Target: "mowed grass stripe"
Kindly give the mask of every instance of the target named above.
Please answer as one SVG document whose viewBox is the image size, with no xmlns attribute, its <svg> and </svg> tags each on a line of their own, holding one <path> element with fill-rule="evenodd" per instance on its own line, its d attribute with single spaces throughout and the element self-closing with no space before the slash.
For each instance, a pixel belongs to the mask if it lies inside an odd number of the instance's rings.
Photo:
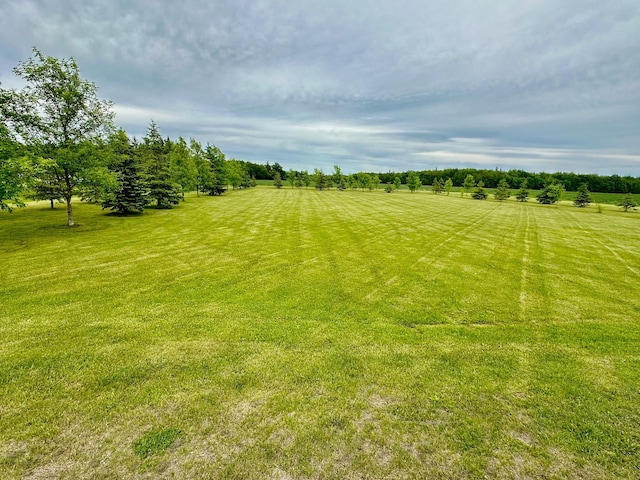
<svg viewBox="0 0 640 480">
<path fill-rule="evenodd" d="M 492 477 L 633 478 L 637 474 L 640 303 L 628 293 L 637 279 L 602 243 L 607 245 L 635 270 L 639 257 L 627 246 L 639 236 L 638 215 L 527 204 L 486 202 L 423 193 L 347 192 L 260 188 L 215 198 L 190 196 L 174 211 L 148 211 L 136 218 L 109 217 L 90 205 L 77 204 L 78 229 L 65 229 L 63 209 L 51 212 L 40 204 L 0 217 L 0 247 L 3 251 L 0 329 L 0 473 L 2 477 L 67 477 L 362 478 Z M 144 459 L 133 448 L 152 432 L 181 431 L 181 435 L 167 450 Z"/>
</svg>

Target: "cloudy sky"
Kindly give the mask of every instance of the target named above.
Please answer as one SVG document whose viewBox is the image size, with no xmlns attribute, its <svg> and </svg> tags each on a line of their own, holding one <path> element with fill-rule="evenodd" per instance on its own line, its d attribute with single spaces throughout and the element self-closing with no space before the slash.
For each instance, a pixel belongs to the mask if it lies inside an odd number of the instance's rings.
<svg viewBox="0 0 640 480">
<path fill-rule="evenodd" d="M 286 168 L 331 170 L 336 163 L 346 172 L 464 167 L 562 171 L 640 176 L 640 0 L 303 0 L 233 0 L 139 1 L 3 0 L 0 4 L 0 81 L 4 88 L 21 87 L 11 68 L 31 56 L 31 47 L 36 46 L 46 55 L 77 59 L 83 77 L 96 83 L 102 97 L 115 102 L 116 122 L 134 136 L 143 137 L 150 120 L 156 120 L 164 136 L 192 138 L 219 146 L 228 156 L 261 163 L 278 162 Z"/>
</svg>

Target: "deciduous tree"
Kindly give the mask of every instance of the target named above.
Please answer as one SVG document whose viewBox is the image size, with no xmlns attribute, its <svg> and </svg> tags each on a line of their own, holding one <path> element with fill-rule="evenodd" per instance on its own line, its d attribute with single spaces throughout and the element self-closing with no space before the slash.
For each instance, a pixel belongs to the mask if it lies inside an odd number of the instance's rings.
<svg viewBox="0 0 640 480">
<path fill-rule="evenodd" d="M 112 103 L 98 98 L 96 84 L 81 78 L 78 66 L 74 59 L 59 59 L 42 54 L 38 49 L 34 48 L 32 57 L 14 68 L 14 73 L 26 81 L 27 85 L 21 90 L 0 90 L 0 108 L 9 128 L 25 143 L 34 147 L 41 157 L 51 159 L 50 168 L 54 173 L 50 178 L 55 178 L 67 206 L 67 223 L 69 227 L 74 226 L 72 197 L 80 191 L 88 179 L 95 179 L 92 171 L 100 166 L 100 156 L 84 154 L 94 140 L 105 137 L 113 127 Z"/>
</svg>

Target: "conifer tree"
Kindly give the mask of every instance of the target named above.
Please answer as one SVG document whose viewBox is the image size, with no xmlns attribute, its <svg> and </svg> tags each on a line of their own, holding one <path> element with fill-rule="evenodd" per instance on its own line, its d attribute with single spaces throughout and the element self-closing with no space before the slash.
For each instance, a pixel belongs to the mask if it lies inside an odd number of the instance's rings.
<svg viewBox="0 0 640 480">
<path fill-rule="evenodd" d="M 178 205 L 180 198 L 180 186 L 172 181 L 169 169 L 168 152 L 171 147 L 171 142 L 164 142 L 154 121 L 151 121 L 147 134 L 144 138 L 143 149 L 147 170 L 149 194 L 149 198 L 156 200 L 157 208 L 164 209 L 172 208 L 172 205 Z"/>
<path fill-rule="evenodd" d="M 472 194 L 472 198 L 478 200 L 484 200 L 487 198 L 487 194 L 485 190 L 484 189 L 484 183 L 481 179 L 477 184 L 476 188 Z"/>
<path fill-rule="evenodd" d="M 578 188 L 577 192 L 577 196 L 573 203 L 578 207 L 583 207 L 588 206 L 591 202 L 590 193 L 588 187 L 586 183 L 582 183 Z"/>
<path fill-rule="evenodd" d="M 147 194 L 141 172 L 142 168 L 139 159 L 124 130 L 120 130 L 110 138 L 109 147 L 112 158 L 110 169 L 117 174 L 117 189 L 102 202 L 102 209 L 108 208 L 122 214 L 126 214 L 134 212 L 142 212 L 148 203 Z"/>
<path fill-rule="evenodd" d="M 273 184 L 277 189 L 281 189 L 283 185 L 279 170 L 275 172 L 274 180 Z"/>
<path fill-rule="evenodd" d="M 505 179 L 501 179 L 499 182 L 497 189 L 494 195 L 495 199 L 501 202 L 508 199 L 510 197 L 509 186 L 506 181 Z"/>
<path fill-rule="evenodd" d="M 527 186 L 527 179 L 525 178 L 522 182 L 516 196 L 517 201 L 522 202 L 527 202 L 529 193 Z"/>
<path fill-rule="evenodd" d="M 637 206 L 637 204 L 634 200 L 631 194 L 632 193 L 628 193 L 623 200 L 619 203 L 617 205 L 624 209 L 625 212 L 629 210 L 629 209 L 636 210 Z"/>
</svg>

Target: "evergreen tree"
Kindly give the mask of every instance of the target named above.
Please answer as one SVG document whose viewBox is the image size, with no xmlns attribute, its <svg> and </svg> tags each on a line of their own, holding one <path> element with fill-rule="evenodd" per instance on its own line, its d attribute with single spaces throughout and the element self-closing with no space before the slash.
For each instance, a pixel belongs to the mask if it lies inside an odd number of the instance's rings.
<svg viewBox="0 0 640 480">
<path fill-rule="evenodd" d="M 278 189 L 282 188 L 283 184 L 279 171 L 277 171 L 275 172 L 274 183 L 273 181 L 274 186 Z"/>
<path fill-rule="evenodd" d="M 629 209 L 636 210 L 637 206 L 637 204 L 634 200 L 631 194 L 632 193 L 628 193 L 623 200 L 619 203 L 617 205 L 623 208 L 625 212 L 629 210 Z"/>
<path fill-rule="evenodd" d="M 498 184 L 497 190 L 496 191 L 494 195 L 495 199 L 501 202 L 508 199 L 510 196 L 509 186 L 506 181 L 505 179 L 501 179 Z"/>
<path fill-rule="evenodd" d="M 472 194 L 472 198 L 478 200 L 484 200 L 487 198 L 487 194 L 485 190 L 484 189 L 484 183 L 481 179 L 477 184 L 476 188 Z"/>
<path fill-rule="evenodd" d="M 399 190 L 401 187 L 401 180 L 399 176 L 395 176 L 394 181 L 394 186 L 395 190 Z"/>
<path fill-rule="evenodd" d="M 190 139 L 190 149 L 194 162 L 196 170 L 195 185 L 197 196 L 199 196 L 200 191 L 206 191 L 211 186 L 213 177 L 210 164 L 205 156 L 205 153 L 200 143 L 193 139 Z"/>
<path fill-rule="evenodd" d="M 588 206 L 591 202 L 590 193 L 587 187 L 587 183 L 582 183 L 578 188 L 577 192 L 577 196 L 573 203 L 576 207 L 583 207 Z"/>
<path fill-rule="evenodd" d="M 180 198 L 180 186 L 172 181 L 169 169 L 168 151 L 171 147 L 171 143 L 164 141 L 160 135 L 159 130 L 154 121 L 151 121 L 147 134 L 144 138 L 142 148 L 146 166 L 147 166 L 147 185 L 149 190 L 148 197 L 155 200 L 157 208 L 164 209 L 172 208 L 172 205 L 178 205 Z"/>
<path fill-rule="evenodd" d="M 324 172 L 320 169 L 315 168 L 314 171 L 313 176 L 313 180 L 315 184 L 315 188 L 318 190 L 323 190 L 327 188 L 328 187 L 327 176 L 323 173 Z"/>
<path fill-rule="evenodd" d="M 441 179 L 437 177 L 435 177 L 433 181 L 432 188 L 433 194 L 437 194 L 441 193 L 444 189 L 444 187 L 443 183 Z"/>
<path fill-rule="evenodd" d="M 522 202 L 527 202 L 529 193 L 527 186 L 527 179 L 525 178 L 522 182 L 516 196 L 517 201 Z"/>
<path fill-rule="evenodd" d="M 139 159 L 124 130 L 120 130 L 110 137 L 109 148 L 113 158 L 110 167 L 117 175 L 117 188 L 110 196 L 103 201 L 102 206 L 103 209 L 108 208 L 116 211 L 121 214 L 127 214 L 133 212 L 142 212 L 148 203 L 146 190 L 144 181 L 141 174 L 142 168 Z"/>
<path fill-rule="evenodd" d="M 210 195 L 220 195 L 227 190 L 227 161 L 225 155 L 218 147 L 208 144 L 205 150 L 205 157 L 209 164 L 211 176 L 210 182 L 205 189 Z"/>
</svg>

